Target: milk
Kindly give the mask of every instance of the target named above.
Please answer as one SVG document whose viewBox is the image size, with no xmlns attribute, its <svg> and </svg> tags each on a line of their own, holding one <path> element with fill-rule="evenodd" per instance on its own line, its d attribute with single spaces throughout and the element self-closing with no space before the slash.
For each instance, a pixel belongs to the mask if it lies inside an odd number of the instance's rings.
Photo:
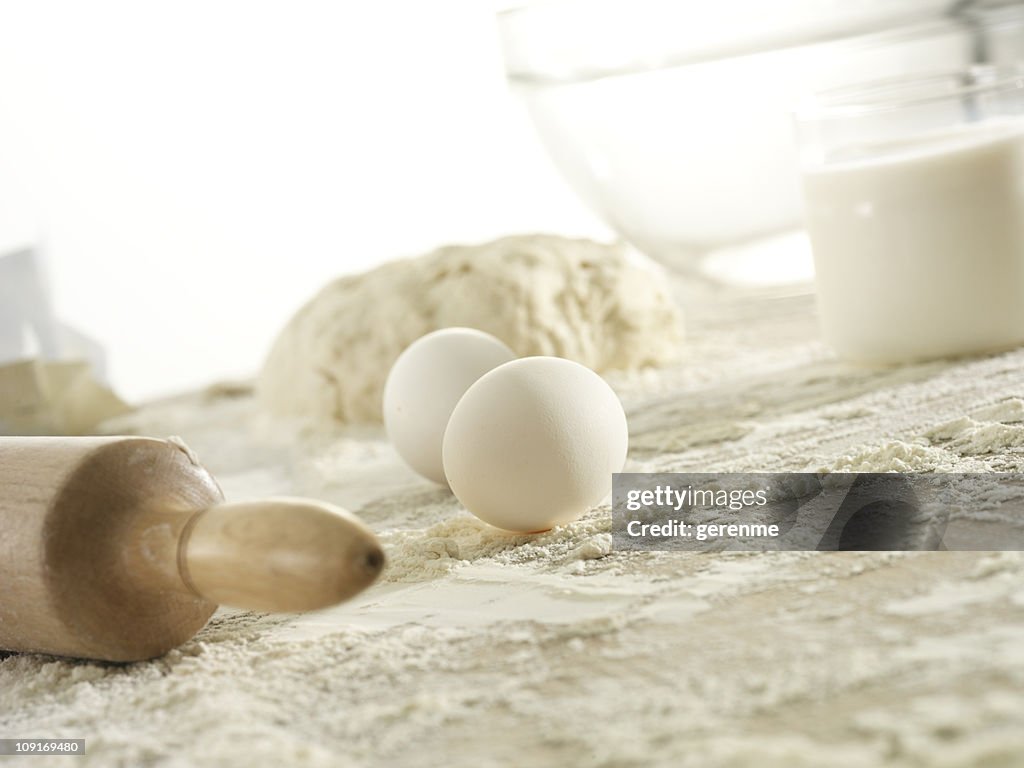
<svg viewBox="0 0 1024 768">
<path fill-rule="evenodd" d="M 1024 341 L 1024 119 L 1008 118 L 967 125 L 950 132 L 926 134 L 914 142 L 862 148 L 861 158 L 830 163 L 803 173 L 808 226 L 814 252 L 820 319 L 825 340 L 844 357 L 865 362 L 896 362 L 987 351 L 1014 346 Z"/>
</svg>

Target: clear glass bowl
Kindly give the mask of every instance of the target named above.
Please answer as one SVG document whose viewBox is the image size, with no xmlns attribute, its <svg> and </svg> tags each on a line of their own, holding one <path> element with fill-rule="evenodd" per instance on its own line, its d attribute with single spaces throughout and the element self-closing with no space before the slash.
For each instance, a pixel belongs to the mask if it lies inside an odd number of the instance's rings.
<svg viewBox="0 0 1024 768">
<path fill-rule="evenodd" d="M 996 64 L 1007 64 L 1024 61 L 1024 2 L 1006 2 L 1006 0 L 991 0 L 966 9 L 966 17 L 977 26 L 979 31 L 979 58 L 984 61 Z"/>
<path fill-rule="evenodd" d="M 811 0 L 775 0 L 769 13 L 761 0 L 731 0 L 694 4 L 662 0 L 556 0 L 517 7 L 498 14 L 508 78 L 524 99 L 543 144 L 566 179 L 584 201 L 630 242 L 653 258 L 687 272 L 737 282 L 778 283 L 812 276 L 809 249 L 798 240 L 778 239 L 800 228 L 801 210 L 792 109 L 805 94 L 870 79 L 942 69 L 963 69 L 973 61 L 975 43 L 968 25 L 945 17 L 952 0 L 862 0 L 858 2 L 822 3 Z M 758 250 L 743 245 L 770 237 L 782 247 Z"/>
</svg>

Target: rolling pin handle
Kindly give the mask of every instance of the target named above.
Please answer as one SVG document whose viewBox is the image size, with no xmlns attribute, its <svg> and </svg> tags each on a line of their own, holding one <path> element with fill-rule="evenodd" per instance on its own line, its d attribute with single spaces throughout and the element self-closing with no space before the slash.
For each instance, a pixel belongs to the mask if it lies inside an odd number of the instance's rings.
<svg viewBox="0 0 1024 768">
<path fill-rule="evenodd" d="M 385 565 L 384 553 L 373 534 L 358 519 L 343 510 L 324 503 L 294 498 L 219 504 L 195 514 L 182 531 L 178 549 L 178 571 L 185 584 L 199 596 L 213 603 L 266 612 L 299 612 L 319 609 L 341 602 L 362 590 L 376 579 Z"/>
</svg>

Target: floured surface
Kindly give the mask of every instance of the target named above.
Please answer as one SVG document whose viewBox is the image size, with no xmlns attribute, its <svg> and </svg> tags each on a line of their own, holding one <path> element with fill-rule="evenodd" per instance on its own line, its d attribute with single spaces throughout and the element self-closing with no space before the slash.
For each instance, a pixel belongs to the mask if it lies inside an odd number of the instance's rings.
<svg viewBox="0 0 1024 768">
<path fill-rule="evenodd" d="M 233 499 L 287 493 L 321 497 L 356 511 L 380 533 L 392 561 L 381 583 L 345 606 L 294 618 L 223 612 L 194 641 L 159 660 L 124 667 L 19 655 L 0 660 L 0 736 L 87 738 L 89 755 L 75 764 L 407 766 L 574 765 L 641 766 L 1018 766 L 1024 763 L 1024 556 L 1017 553 L 799 553 L 699 555 L 612 552 L 607 507 L 566 528 L 533 537 L 501 533 L 465 514 L 451 496 L 403 468 L 379 431 L 361 428 L 330 440 L 270 426 L 256 414 L 245 390 L 219 389 L 146 408 L 118 426 L 123 430 L 185 437 Z M 707 302 L 690 310 L 686 363 L 675 370 L 615 381 L 631 418 L 631 471 L 911 470 L 1020 471 L 1024 468 L 1024 351 L 960 362 L 877 370 L 841 366 L 814 339 L 813 303 L 807 297 Z"/>
</svg>

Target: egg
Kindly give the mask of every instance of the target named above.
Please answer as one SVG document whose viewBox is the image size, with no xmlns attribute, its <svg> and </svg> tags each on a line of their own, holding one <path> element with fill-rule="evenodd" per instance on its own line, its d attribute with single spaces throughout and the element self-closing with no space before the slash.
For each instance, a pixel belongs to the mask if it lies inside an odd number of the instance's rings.
<svg viewBox="0 0 1024 768">
<path fill-rule="evenodd" d="M 454 407 L 469 387 L 481 376 L 497 366 L 515 359 L 515 354 L 499 339 L 481 331 L 468 328 L 447 328 L 425 335 L 406 348 L 393 365 L 386 380 L 383 395 L 383 419 L 388 436 L 401 458 L 418 474 L 440 484 L 446 484 L 442 458 L 442 442 L 447 423 Z"/>
<path fill-rule="evenodd" d="M 443 441 L 443 464 L 450 487 L 462 504 L 477 517 L 499 528 L 519 532 L 538 532 L 576 520 L 611 492 L 612 474 L 623 469 L 628 446 L 628 427 L 622 405 L 609 385 L 598 374 L 575 362 L 555 357 L 529 357 L 502 364 L 479 378 L 465 393 L 452 412 Z"/>
</svg>

